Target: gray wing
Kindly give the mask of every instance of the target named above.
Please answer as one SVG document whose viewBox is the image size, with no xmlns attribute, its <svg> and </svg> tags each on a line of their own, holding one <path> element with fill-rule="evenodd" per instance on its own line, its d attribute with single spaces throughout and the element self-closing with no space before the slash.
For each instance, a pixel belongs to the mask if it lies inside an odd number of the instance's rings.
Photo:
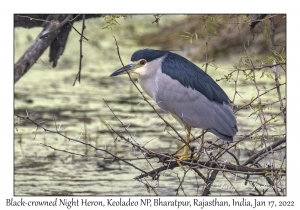
<svg viewBox="0 0 300 210">
<path fill-rule="evenodd" d="M 176 80 L 171 79 L 170 77 L 165 74 L 162 74 L 157 82 L 157 88 L 156 101 L 159 106 L 164 110 L 176 115 L 185 123 L 193 127 L 205 129 L 213 133 L 224 140 L 232 141 L 232 137 L 236 134 L 237 130 L 236 124 L 236 120 L 233 114 L 233 112 L 230 106 L 226 104 L 222 104 L 209 100 L 208 98 L 198 91 L 189 87 L 188 88 L 183 86 Z"/>
</svg>

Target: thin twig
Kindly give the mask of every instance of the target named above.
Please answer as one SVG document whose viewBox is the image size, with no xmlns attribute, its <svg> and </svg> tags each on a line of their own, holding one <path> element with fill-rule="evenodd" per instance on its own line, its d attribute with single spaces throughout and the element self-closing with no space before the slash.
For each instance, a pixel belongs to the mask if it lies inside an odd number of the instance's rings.
<svg viewBox="0 0 300 210">
<path fill-rule="evenodd" d="M 252 68 L 253 79 L 254 85 L 256 89 L 257 94 L 257 98 L 259 105 L 259 112 L 258 116 L 260 120 L 262 129 L 262 142 L 264 143 L 265 147 L 267 147 L 266 142 L 266 140 L 270 140 L 268 135 L 268 131 L 265 126 L 266 124 L 265 114 L 264 113 L 261 104 L 262 104 L 260 95 L 260 91 L 258 87 L 258 85 L 256 81 L 256 75 L 254 69 L 254 65 L 251 59 L 249 58 L 246 46 L 242 36 L 241 33 L 239 25 L 237 25 L 237 26 L 244 49 L 247 59 L 250 63 Z M 269 161 L 274 163 L 274 156 L 272 159 L 269 155 L 269 151 L 267 150 Z M 271 155 L 273 154 L 272 152 Z"/>
<path fill-rule="evenodd" d="M 235 100 L 236 94 L 238 94 L 237 88 L 237 84 L 238 78 L 240 71 L 240 64 L 239 67 L 237 69 L 237 73 L 236 77 L 234 81 L 234 87 L 235 91 L 234 89 L 234 95 L 232 101 L 233 105 Z M 240 59 L 240 63 L 241 61 L 243 59 Z"/>
<path fill-rule="evenodd" d="M 233 188 L 238 195 L 241 196 L 241 195 L 236 188 L 228 178 L 223 171 L 223 177 L 225 177 L 225 178 Z"/>
<path fill-rule="evenodd" d="M 41 143 L 40 144 L 42 145 L 49 148 L 53 149 L 53 150 L 62 152 L 70 154 L 79 156 L 84 157 L 86 156 L 81 154 L 70 152 L 65 150 L 61 150 L 48 145 Z"/>
<path fill-rule="evenodd" d="M 41 125 L 37 123 L 28 117 L 25 117 L 15 114 L 16 116 L 25 120 L 27 120 L 43 129 L 45 132 L 54 133 L 59 135 L 69 140 L 70 141 L 76 142 L 81 144 L 84 145 L 88 146 L 96 150 L 96 151 L 100 151 L 104 152 L 108 154 L 116 159 L 120 160 L 131 166 L 136 169 L 143 173 L 146 173 L 147 175 L 147 172 L 141 169 L 127 161 L 113 154 L 105 149 L 101 149 L 96 147 L 89 143 L 86 143 L 82 141 L 75 139 L 69 137 L 56 130 L 57 131 L 55 131 L 48 129 Z"/>
<path fill-rule="evenodd" d="M 211 194 L 210 191 L 210 189 L 213 183 L 216 178 L 217 175 L 219 171 L 218 170 L 214 170 L 211 175 L 207 180 L 205 183 L 204 189 L 202 193 L 202 196 L 207 196 Z"/>
<path fill-rule="evenodd" d="M 177 174 L 178 180 L 179 178 L 180 183 L 178 187 L 175 191 L 176 191 L 176 197 L 178 195 L 180 187 L 181 189 L 185 196 L 186 196 L 186 195 L 182 186 L 183 183 L 186 175 L 190 169 L 190 167 L 188 170 L 184 171 L 184 174 L 180 182 L 180 179 Z"/>
<path fill-rule="evenodd" d="M 74 81 L 73 86 L 75 86 L 75 84 L 78 78 L 78 82 L 80 83 L 81 77 L 82 61 L 83 56 L 82 51 L 82 46 L 83 34 L 86 26 L 85 25 L 85 15 L 83 15 L 82 20 L 82 30 L 80 36 L 80 41 L 79 39 L 80 45 L 80 51 L 79 66 L 79 70 Z"/>
<path fill-rule="evenodd" d="M 256 100 L 258 99 L 258 97 L 262 96 L 277 88 L 278 87 L 274 87 L 262 93 L 254 98 L 248 103 L 238 108 L 235 112 L 235 113 L 242 109 L 246 108 L 247 107 L 251 104 Z M 279 84 L 279 86 L 286 85 L 286 83 L 281 83 L 283 84 Z"/>
<path fill-rule="evenodd" d="M 30 19 L 30 20 L 34 20 L 44 22 L 52 22 L 47 20 L 42 19 L 34 18 L 28 16 L 18 15 L 17 16 Z"/>
<path fill-rule="evenodd" d="M 206 180 L 206 178 L 197 168 L 193 167 L 191 168 L 196 172 L 199 177 L 201 177 L 205 182 Z"/>
<path fill-rule="evenodd" d="M 87 38 L 81 33 L 70 23 L 69 23 L 71 26 L 75 31 L 76 32 L 81 36 L 83 37 L 81 38 L 83 38 L 87 41 L 89 41 L 88 38 Z"/>
<path fill-rule="evenodd" d="M 275 142 L 271 145 L 265 148 L 253 155 L 246 161 L 241 165 L 245 166 L 250 163 L 253 163 L 255 159 L 264 154 L 265 153 L 267 153 L 267 151 L 271 151 L 273 149 L 286 142 L 286 138 L 282 138 L 284 139 L 281 139 Z"/>
<path fill-rule="evenodd" d="M 66 18 L 55 27 L 53 28 L 49 31 L 45 33 L 39 37 L 40 39 L 44 38 L 57 31 L 61 28 L 67 23 L 69 22 L 69 21 L 72 17 L 72 15 L 68 15 Z"/>
<path fill-rule="evenodd" d="M 115 115 L 114 111 L 110 108 L 108 104 L 105 100 L 104 98 L 103 100 L 114 116 L 121 124 L 130 137 L 136 144 L 134 144 L 128 140 L 124 139 L 128 142 L 129 142 L 136 147 L 137 147 L 142 151 L 143 151 L 136 141 L 135 140 L 130 133 L 127 128 L 119 118 Z M 146 158 L 145 154 L 142 152 L 143 155 L 146 160 L 151 167 L 153 169 L 154 169 L 152 165 L 148 160 L 148 158 Z M 111 128 L 111 130 L 115 132 L 118 136 L 122 138 L 122 136 L 120 135 Z"/>
</svg>

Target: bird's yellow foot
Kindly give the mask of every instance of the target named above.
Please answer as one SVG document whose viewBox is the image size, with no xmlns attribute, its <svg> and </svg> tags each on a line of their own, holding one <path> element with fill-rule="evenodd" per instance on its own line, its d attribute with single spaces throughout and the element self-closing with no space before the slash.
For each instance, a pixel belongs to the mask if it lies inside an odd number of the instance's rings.
<svg viewBox="0 0 300 210">
<path fill-rule="evenodd" d="M 181 163 L 182 160 L 187 158 L 191 158 L 192 157 L 188 154 L 189 152 L 189 146 L 188 146 L 190 142 L 190 138 L 191 128 L 189 125 L 186 125 L 187 132 L 187 136 L 186 137 L 184 149 L 183 153 L 173 155 L 177 157 L 178 157 L 179 160 L 177 160 L 177 164 L 183 169 L 184 169 L 183 165 Z"/>
<path fill-rule="evenodd" d="M 182 168 L 184 169 L 183 165 L 181 164 L 181 160 L 185 159 L 190 158 L 190 155 L 187 153 L 183 153 L 179 154 L 175 154 L 174 156 L 178 158 L 180 160 L 177 160 L 177 164 Z"/>
</svg>

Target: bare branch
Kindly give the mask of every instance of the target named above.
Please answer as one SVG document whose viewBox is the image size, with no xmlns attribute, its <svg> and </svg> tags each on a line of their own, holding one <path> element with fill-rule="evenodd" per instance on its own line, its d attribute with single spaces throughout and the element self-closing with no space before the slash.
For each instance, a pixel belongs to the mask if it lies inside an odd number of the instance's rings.
<svg viewBox="0 0 300 210">
<path fill-rule="evenodd" d="M 286 138 L 282 138 L 284 139 L 281 139 L 275 142 L 271 145 L 266 148 L 263 149 L 257 153 L 253 155 L 246 161 L 241 165 L 245 166 L 250 163 L 252 163 L 256 160 L 255 159 L 264 154 L 268 151 L 272 151 L 271 150 L 286 142 Z"/>
<path fill-rule="evenodd" d="M 80 50 L 79 65 L 79 70 L 74 81 L 73 86 L 75 86 L 75 84 L 78 78 L 78 82 L 80 83 L 81 76 L 82 62 L 83 55 L 82 54 L 82 43 L 84 30 L 86 26 L 85 25 L 85 15 L 83 15 L 82 20 L 82 30 L 80 36 L 80 41 L 79 39 L 80 45 Z"/>
<path fill-rule="evenodd" d="M 14 83 L 16 83 L 34 64 L 52 42 L 59 32 L 58 29 L 60 28 L 68 22 L 71 17 L 70 15 L 66 17 L 64 21 L 60 23 L 56 20 L 59 18 L 59 14 L 58 16 L 50 16 L 53 18 L 48 21 L 50 22 L 45 22 L 45 26 L 44 30 L 40 33 L 34 42 L 17 62 L 14 66 Z"/>
</svg>

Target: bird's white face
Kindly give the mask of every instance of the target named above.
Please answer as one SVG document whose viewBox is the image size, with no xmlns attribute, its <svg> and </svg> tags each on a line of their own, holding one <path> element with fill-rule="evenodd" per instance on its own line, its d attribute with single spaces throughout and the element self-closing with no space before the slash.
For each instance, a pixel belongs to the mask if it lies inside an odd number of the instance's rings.
<svg viewBox="0 0 300 210">
<path fill-rule="evenodd" d="M 148 78 L 155 77 L 157 71 L 161 70 L 162 63 L 165 56 L 156 59 L 149 62 L 148 62 L 144 59 L 140 59 L 136 61 L 131 61 L 131 63 L 117 70 L 110 75 L 111 76 L 115 76 L 128 73 L 132 76 L 139 78 L 144 77 L 144 78 Z"/>
<path fill-rule="evenodd" d="M 138 60 L 140 61 L 131 61 L 130 64 L 134 67 L 129 71 L 128 72 L 129 74 L 134 77 L 139 77 L 141 75 L 145 75 L 147 73 L 147 69 L 148 65 L 147 61 L 143 59 Z"/>
<path fill-rule="evenodd" d="M 138 77 L 148 77 L 155 76 L 157 71 L 160 69 L 161 69 L 162 62 L 164 58 L 164 57 L 153 60 L 154 61 L 149 62 L 145 61 L 147 60 L 141 59 L 137 61 L 131 61 L 131 64 L 136 67 L 130 72 L 129 73 Z"/>
</svg>

